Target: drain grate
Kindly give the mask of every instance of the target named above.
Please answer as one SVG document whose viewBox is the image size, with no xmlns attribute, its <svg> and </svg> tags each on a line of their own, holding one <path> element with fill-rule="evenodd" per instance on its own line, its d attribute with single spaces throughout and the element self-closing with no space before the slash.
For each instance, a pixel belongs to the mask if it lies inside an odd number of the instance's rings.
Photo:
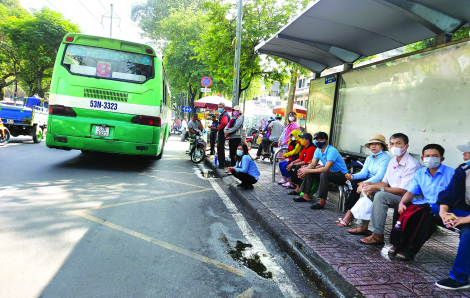
<svg viewBox="0 0 470 298">
<path fill-rule="evenodd" d="M 84 97 L 98 99 L 114 101 L 121 102 L 127 102 L 128 98 L 128 94 L 127 93 L 108 91 L 96 89 L 85 88 L 84 91 Z"/>
</svg>

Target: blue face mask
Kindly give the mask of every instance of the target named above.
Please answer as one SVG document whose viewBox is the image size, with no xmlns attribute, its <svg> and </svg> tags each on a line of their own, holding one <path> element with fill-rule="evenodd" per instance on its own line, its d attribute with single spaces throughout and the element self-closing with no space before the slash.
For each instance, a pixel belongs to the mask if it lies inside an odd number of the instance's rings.
<svg viewBox="0 0 470 298">
<path fill-rule="evenodd" d="M 383 150 L 378 151 L 380 152 L 374 153 L 371 151 L 371 153 L 373 156 L 377 156 L 383 153 Z"/>
<path fill-rule="evenodd" d="M 243 154 L 243 150 L 237 150 L 237 154 L 238 156 L 242 156 Z"/>
<path fill-rule="evenodd" d="M 470 166 L 470 160 L 469 160 L 465 162 L 466 164 Z"/>
<path fill-rule="evenodd" d="M 316 147 L 320 149 L 322 149 L 324 146 L 325 148 L 326 142 L 316 142 Z"/>
<path fill-rule="evenodd" d="M 315 140 L 314 139 L 313 143 L 316 148 L 317 146 L 317 141 Z"/>
<path fill-rule="evenodd" d="M 219 113 L 222 113 L 224 111 L 223 108 L 218 108 Z"/>
</svg>

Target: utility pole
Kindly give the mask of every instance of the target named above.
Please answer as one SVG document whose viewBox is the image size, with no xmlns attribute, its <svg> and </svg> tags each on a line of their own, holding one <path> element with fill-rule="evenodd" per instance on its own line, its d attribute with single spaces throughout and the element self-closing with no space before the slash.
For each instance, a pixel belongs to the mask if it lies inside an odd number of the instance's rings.
<svg viewBox="0 0 470 298">
<path fill-rule="evenodd" d="M 236 44 L 235 53 L 234 72 L 234 76 L 232 96 L 232 107 L 238 105 L 239 90 L 240 82 L 240 54 L 241 42 L 242 20 L 242 15 L 243 5 L 242 0 L 238 0 L 237 26 L 236 27 Z"/>
<path fill-rule="evenodd" d="M 112 29 L 113 13 L 113 4 L 110 4 L 111 9 L 110 10 L 110 39 L 112 36 Z"/>
<path fill-rule="evenodd" d="M 116 14 L 113 11 L 113 4 L 110 4 L 110 12 L 108 12 L 105 14 L 101 16 L 101 23 L 103 27 L 103 18 L 110 18 L 110 38 L 112 38 L 112 31 L 113 19 L 118 20 L 118 26 L 120 31 L 120 22 L 121 18 Z"/>
</svg>

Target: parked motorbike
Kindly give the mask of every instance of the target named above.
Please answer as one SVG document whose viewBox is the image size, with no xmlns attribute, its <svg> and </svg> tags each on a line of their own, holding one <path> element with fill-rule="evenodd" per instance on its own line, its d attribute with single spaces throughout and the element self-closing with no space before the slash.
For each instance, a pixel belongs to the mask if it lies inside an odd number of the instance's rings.
<svg viewBox="0 0 470 298">
<path fill-rule="evenodd" d="M 205 157 L 205 152 L 204 147 L 205 142 L 202 140 L 203 132 L 196 130 L 196 136 L 195 138 L 190 140 L 191 141 L 189 154 L 190 158 L 193 163 L 199 163 L 203 161 Z"/>
<path fill-rule="evenodd" d="M 11 135 L 9 131 L 3 124 L 2 120 L 0 118 L 0 146 L 6 145 L 9 142 L 10 138 Z"/>
</svg>

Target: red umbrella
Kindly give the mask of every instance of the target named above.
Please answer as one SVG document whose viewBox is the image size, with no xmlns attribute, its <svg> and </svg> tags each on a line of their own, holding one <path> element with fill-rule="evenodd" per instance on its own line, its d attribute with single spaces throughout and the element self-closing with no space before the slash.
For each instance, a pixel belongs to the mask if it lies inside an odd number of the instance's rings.
<svg viewBox="0 0 470 298">
<path fill-rule="evenodd" d="M 224 103 L 226 108 L 226 110 L 231 111 L 232 103 L 228 100 L 222 97 L 218 96 L 209 96 L 202 98 L 194 102 L 194 106 L 196 107 L 208 109 L 217 110 L 220 103 Z"/>
</svg>

